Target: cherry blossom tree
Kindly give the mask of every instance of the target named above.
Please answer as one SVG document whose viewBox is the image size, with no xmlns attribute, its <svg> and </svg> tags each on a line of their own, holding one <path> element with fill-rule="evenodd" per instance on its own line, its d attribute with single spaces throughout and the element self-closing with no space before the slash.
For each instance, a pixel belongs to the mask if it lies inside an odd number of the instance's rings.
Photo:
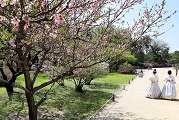
<svg viewBox="0 0 179 120">
<path fill-rule="evenodd" d="M 71 78 L 75 85 L 75 91 L 80 92 L 84 91 L 83 90 L 83 86 L 86 85 L 90 85 L 92 80 L 98 77 L 103 75 L 107 75 L 109 72 L 109 65 L 110 64 L 103 62 L 87 68 L 81 68 L 74 70 L 73 75 L 70 77 L 69 78 L 70 80 Z"/>
<path fill-rule="evenodd" d="M 113 0 L 1 0 L 0 3 L 0 37 L 1 59 L 2 69 L 7 68 L 12 72 L 14 79 L 0 78 L 1 82 L 7 85 L 19 88 L 25 92 L 25 94 L 29 110 L 29 120 L 36 120 L 38 107 L 45 101 L 48 90 L 40 101 L 36 101 L 34 97 L 37 91 L 49 85 L 54 85 L 54 83 L 68 76 L 71 76 L 76 69 L 89 67 L 99 63 L 107 61 L 121 54 L 130 47 L 133 41 L 136 41 L 140 39 L 148 33 L 155 33 L 152 35 L 157 36 L 161 34 L 154 30 L 164 25 L 165 23 L 175 12 L 168 15 L 164 8 L 165 4 L 165 0 L 163 1 L 161 5 L 156 4 L 151 8 L 145 7 L 142 13 L 139 14 L 138 20 L 135 20 L 134 25 L 125 29 L 120 26 L 125 18 L 125 14 L 129 12 L 135 5 L 142 3 L 142 0 L 119 0 L 121 1 Z M 55 70 L 56 70 L 56 74 L 48 81 L 36 86 L 35 85 L 36 79 L 39 73 L 44 70 L 49 72 Z M 121 34 L 125 39 L 119 39 L 119 42 L 111 42 L 111 36 L 112 36 L 118 33 L 110 30 L 112 25 L 116 26 L 116 30 L 121 32 Z M 15 82 L 16 77 L 22 73 L 24 76 L 24 80 L 25 86 L 21 86 Z M 34 71 L 32 75 L 30 71 L 33 67 Z M 1 69 L 1 73 L 5 76 L 5 72 Z"/>
</svg>

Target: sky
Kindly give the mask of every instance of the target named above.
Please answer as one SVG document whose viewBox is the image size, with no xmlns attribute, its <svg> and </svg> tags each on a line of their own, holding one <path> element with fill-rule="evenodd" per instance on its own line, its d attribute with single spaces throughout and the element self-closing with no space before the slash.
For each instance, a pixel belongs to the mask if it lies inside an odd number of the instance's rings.
<svg viewBox="0 0 179 120">
<path fill-rule="evenodd" d="M 171 17 L 171 18 L 166 25 L 166 28 L 169 28 L 170 25 L 174 24 L 174 27 L 168 31 L 163 35 L 158 38 L 164 41 L 169 44 L 170 50 L 170 52 L 179 51 L 179 12 L 178 1 L 176 0 L 166 0 L 166 10 L 171 13 L 176 10 L 178 12 L 175 15 Z M 157 0 L 155 1 L 160 1 L 158 0 Z M 149 1 L 151 0 L 147 0 Z"/>
<path fill-rule="evenodd" d="M 178 0 L 166 0 L 165 10 L 168 12 L 168 15 L 174 13 L 172 12 L 177 11 L 177 13 L 171 17 L 165 25 L 165 26 L 161 28 L 162 29 L 158 31 L 166 31 L 168 32 L 164 32 L 166 33 L 162 35 L 157 38 L 157 40 L 160 40 L 165 42 L 163 43 L 167 43 L 170 48 L 169 52 L 171 53 L 175 51 L 179 51 L 179 13 Z M 133 25 L 133 21 L 132 17 L 136 18 L 137 15 L 138 17 L 138 12 L 140 8 L 141 10 L 142 5 L 136 5 L 138 6 L 134 7 L 134 10 L 125 17 L 126 21 L 130 19 Z M 162 2 L 162 0 L 144 0 L 143 4 L 144 3 L 145 3 L 149 6 L 151 6 L 155 3 L 161 4 Z M 171 28 L 172 25 L 173 25 L 175 26 Z M 172 29 L 169 29 L 170 28 Z"/>
</svg>

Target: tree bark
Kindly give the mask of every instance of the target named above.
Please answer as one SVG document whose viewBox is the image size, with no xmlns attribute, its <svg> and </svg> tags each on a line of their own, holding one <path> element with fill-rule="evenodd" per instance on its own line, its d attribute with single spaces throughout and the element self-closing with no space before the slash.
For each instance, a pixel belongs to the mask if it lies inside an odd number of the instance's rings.
<svg viewBox="0 0 179 120">
<path fill-rule="evenodd" d="M 29 120 L 37 120 L 37 107 L 36 107 L 34 98 L 32 93 L 27 93 L 26 91 L 26 97 L 28 106 L 29 116 Z"/>
<path fill-rule="evenodd" d="M 13 86 L 10 86 L 13 84 L 11 82 L 8 84 L 5 83 L 3 86 L 4 87 L 6 87 L 6 91 L 7 91 L 9 97 L 11 97 L 12 93 L 13 95 L 14 89 L 13 91 Z M 7 81 L 7 75 L 5 74 L 3 69 L 1 68 L 0 67 L 0 71 L 2 75 L 3 79 Z"/>
<path fill-rule="evenodd" d="M 82 85 L 78 85 L 75 87 L 75 91 L 80 92 L 84 91 L 83 90 L 82 88 L 84 87 Z"/>
<path fill-rule="evenodd" d="M 86 77 L 85 84 L 86 85 L 91 85 L 91 81 L 93 80 L 93 76 L 91 74 L 87 79 Z"/>
<path fill-rule="evenodd" d="M 12 85 L 14 82 L 15 84 L 16 76 L 12 76 L 11 81 L 10 79 L 9 84 L 6 85 L 6 90 L 9 96 L 9 97 L 13 95 L 14 91 L 14 87 Z"/>
<path fill-rule="evenodd" d="M 6 89 L 7 92 L 9 97 L 13 95 L 14 91 L 13 86 L 12 86 L 8 84 L 5 85 Z"/>
</svg>

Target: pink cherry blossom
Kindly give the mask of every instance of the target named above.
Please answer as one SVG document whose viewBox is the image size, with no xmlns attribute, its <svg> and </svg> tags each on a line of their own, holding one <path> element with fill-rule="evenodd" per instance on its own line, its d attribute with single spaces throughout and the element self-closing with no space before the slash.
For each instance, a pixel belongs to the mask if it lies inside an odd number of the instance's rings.
<svg viewBox="0 0 179 120">
<path fill-rule="evenodd" d="M 41 0 L 40 4 L 38 6 L 41 10 L 42 6 L 46 5 L 45 4 L 45 0 Z"/>
<path fill-rule="evenodd" d="M 25 9 L 28 11 L 26 12 L 30 12 L 31 8 L 34 4 L 33 2 L 29 2 L 29 4 L 28 2 L 26 7 L 25 5 Z"/>
<path fill-rule="evenodd" d="M 12 20 L 11 18 L 11 22 L 14 26 L 18 26 L 20 21 L 20 20 L 13 18 Z"/>
<path fill-rule="evenodd" d="M 69 13 L 74 13 L 75 9 L 74 8 L 70 8 L 72 9 L 69 9 Z"/>
<path fill-rule="evenodd" d="M 56 34 L 50 33 L 49 36 L 53 38 L 56 38 L 58 36 Z"/>
<path fill-rule="evenodd" d="M 130 0 L 126 0 L 126 5 L 128 6 L 132 5 L 131 4 Z"/>
<path fill-rule="evenodd" d="M 91 9 L 95 9 L 95 4 L 92 4 L 91 7 Z"/>
<path fill-rule="evenodd" d="M 22 18 L 23 20 L 27 21 L 29 16 L 26 14 L 24 14 Z"/>
<path fill-rule="evenodd" d="M 135 22 L 132 28 L 134 29 L 137 25 L 137 23 Z"/>
<path fill-rule="evenodd" d="M 121 46 L 119 43 L 118 45 L 119 49 Z"/>
<path fill-rule="evenodd" d="M 10 0 L 10 4 L 13 5 L 19 2 L 19 0 Z"/>
<path fill-rule="evenodd" d="M 74 3 L 71 3 L 69 6 L 70 9 L 74 7 Z"/>
<path fill-rule="evenodd" d="M 141 4 L 143 0 L 138 0 L 138 3 Z"/>
<path fill-rule="evenodd" d="M 83 30 L 85 27 L 83 23 L 80 23 L 80 26 Z"/>
<path fill-rule="evenodd" d="M 25 30 L 30 27 L 30 22 L 28 21 L 26 21 L 26 23 L 24 27 Z"/>
<path fill-rule="evenodd" d="M 111 0 L 112 2 L 116 2 L 116 0 Z"/>
<path fill-rule="evenodd" d="M 30 21 L 29 23 L 28 18 L 29 17 L 26 13 L 25 16 L 24 14 L 22 18 L 26 23 L 24 27 L 25 31 L 30 25 Z"/>
<path fill-rule="evenodd" d="M 67 53 L 72 53 L 73 52 L 71 48 L 68 48 L 67 51 Z"/>
<path fill-rule="evenodd" d="M 57 25 L 65 21 L 62 15 L 60 14 L 57 14 L 54 18 L 56 26 Z"/>
<path fill-rule="evenodd" d="M 4 16 L 0 16 L 0 21 L 2 21 L 6 18 Z"/>
<path fill-rule="evenodd" d="M 13 44 L 11 44 L 13 48 L 16 48 L 16 46 L 13 42 Z"/>
<path fill-rule="evenodd" d="M 28 45 L 32 43 L 28 41 L 23 39 L 22 41 L 21 39 L 22 43 L 26 43 L 24 44 Z"/>
<path fill-rule="evenodd" d="M 87 9 L 86 10 L 85 6 L 82 6 L 82 10 L 85 12 Z"/>
<path fill-rule="evenodd" d="M 0 3 L 1 7 L 3 7 L 7 5 L 6 0 L 1 0 Z"/>
</svg>

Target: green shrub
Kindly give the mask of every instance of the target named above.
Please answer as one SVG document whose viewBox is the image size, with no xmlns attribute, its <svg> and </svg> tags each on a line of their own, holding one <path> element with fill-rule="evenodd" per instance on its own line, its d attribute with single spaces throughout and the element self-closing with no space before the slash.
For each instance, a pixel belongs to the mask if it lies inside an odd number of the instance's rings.
<svg viewBox="0 0 179 120">
<path fill-rule="evenodd" d="M 136 73 L 136 69 L 130 64 L 129 63 L 125 63 L 121 65 L 120 64 L 118 71 L 117 70 L 118 73 L 127 74 L 135 74 Z"/>
</svg>

